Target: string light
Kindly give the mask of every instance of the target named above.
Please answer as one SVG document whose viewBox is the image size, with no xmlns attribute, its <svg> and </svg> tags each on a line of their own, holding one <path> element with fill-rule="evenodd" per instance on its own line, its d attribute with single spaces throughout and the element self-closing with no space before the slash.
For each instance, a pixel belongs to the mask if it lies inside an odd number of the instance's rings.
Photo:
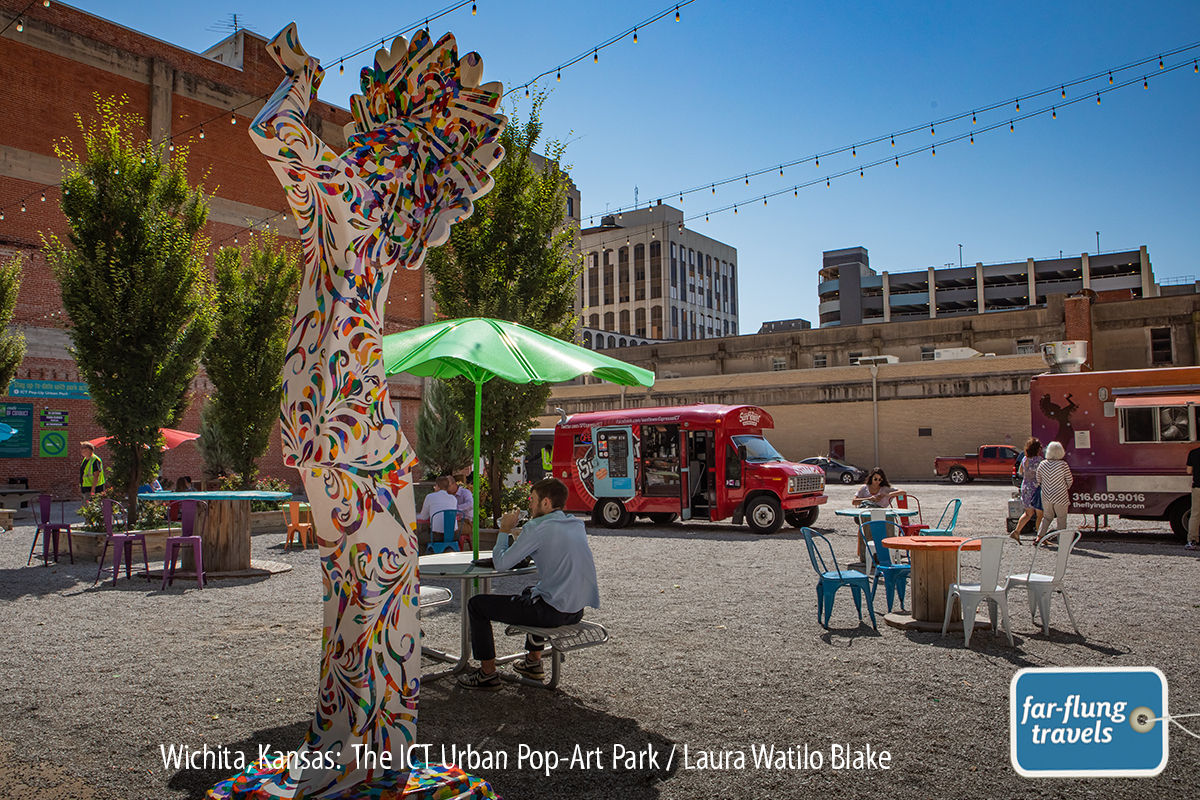
<svg viewBox="0 0 1200 800">
<path fill-rule="evenodd" d="M 1143 88 L 1148 90 L 1148 78 L 1144 78 Z"/>
<path fill-rule="evenodd" d="M 1052 109 L 1052 119 L 1057 119 L 1056 110 L 1053 106 Z"/>
<path fill-rule="evenodd" d="M 477 12 L 476 4 L 472 2 L 472 16 L 475 16 Z"/>
<path fill-rule="evenodd" d="M 1010 132 L 1015 132 L 1014 122 L 1010 120 Z"/>
<path fill-rule="evenodd" d="M 202 125 L 199 132 L 199 138 L 204 140 L 205 136 L 204 131 Z"/>
<path fill-rule="evenodd" d="M 1097 105 L 1101 105 L 1101 97 L 1099 93 L 1097 93 L 1096 98 Z"/>
<path fill-rule="evenodd" d="M 819 163 L 819 158 L 816 158 L 815 161 L 815 166 L 819 168 L 820 164 Z"/>
<path fill-rule="evenodd" d="M 638 39 L 637 28 L 635 27 L 633 31 L 633 43 L 638 43 Z"/>
<path fill-rule="evenodd" d="M 977 121 L 975 113 L 973 111 L 972 116 L 972 125 L 977 124 Z"/>
<path fill-rule="evenodd" d="M 932 156 L 936 156 L 936 148 L 931 148 L 931 154 Z"/>
<path fill-rule="evenodd" d="M 594 64 L 598 64 L 598 49 L 597 49 L 595 50 L 594 51 L 594 59 L 593 57 Z"/>
<path fill-rule="evenodd" d="M 1016 111 L 1019 112 L 1020 110 L 1020 103 L 1018 99 L 1016 102 Z"/>
<path fill-rule="evenodd" d="M 862 168 L 860 168 L 860 178 L 865 177 L 864 172 Z"/>
<path fill-rule="evenodd" d="M 829 179 L 827 179 L 827 188 L 831 187 L 831 183 Z"/>
<path fill-rule="evenodd" d="M 901 165 L 899 165 L 898 157 L 895 161 L 895 165 L 897 168 Z"/>
<path fill-rule="evenodd" d="M 345 68 L 344 67 L 344 62 L 343 60 L 339 60 L 339 75 L 344 75 Z"/>
<path fill-rule="evenodd" d="M 40 201 L 42 202 L 46 202 L 46 196 L 44 190 L 41 194 Z"/>
<path fill-rule="evenodd" d="M 26 210 L 26 205 L 24 200 L 22 200 L 21 211 L 21 212 L 25 212 Z"/>
<path fill-rule="evenodd" d="M 749 186 L 748 174 L 745 178 L 745 185 L 748 186 Z"/>
<path fill-rule="evenodd" d="M 780 170 L 780 176 L 782 177 L 784 174 L 784 169 L 781 165 Z"/>
<path fill-rule="evenodd" d="M 1164 69 L 1164 62 L 1162 56 L 1160 56 L 1159 67 L 1160 70 Z"/>
<path fill-rule="evenodd" d="M 561 82 L 561 68 L 557 73 L 557 81 L 560 82 Z"/>
<path fill-rule="evenodd" d="M 231 113 L 231 117 L 230 119 L 231 125 L 235 125 L 237 124 L 236 115 L 233 113 Z"/>
<path fill-rule="evenodd" d="M 972 144 L 972 146 L 975 142 L 974 141 L 973 133 L 970 137 L 970 144 Z"/>
<path fill-rule="evenodd" d="M 933 125 L 931 123 L 930 133 L 931 131 L 931 136 L 934 136 L 935 134 L 935 130 Z"/>
<path fill-rule="evenodd" d="M 894 147 L 895 147 L 895 143 L 894 134 L 891 138 L 891 146 Z"/>
<path fill-rule="evenodd" d="M 856 148 L 852 148 L 852 157 L 856 157 Z"/>
<path fill-rule="evenodd" d="M 675 8 L 675 20 L 677 23 L 680 22 L 680 15 L 679 8 L 677 5 Z"/>
<path fill-rule="evenodd" d="M 1109 73 L 1109 84 L 1112 85 L 1113 83 L 1113 75 L 1111 71 Z"/>
<path fill-rule="evenodd" d="M 23 32 L 24 28 L 23 19 L 18 19 L 16 26 L 17 33 Z"/>
<path fill-rule="evenodd" d="M 737 212 L 737 205 L 735 204 L 733 208 L 734 213 L 736 216 Z"/>
</svg>

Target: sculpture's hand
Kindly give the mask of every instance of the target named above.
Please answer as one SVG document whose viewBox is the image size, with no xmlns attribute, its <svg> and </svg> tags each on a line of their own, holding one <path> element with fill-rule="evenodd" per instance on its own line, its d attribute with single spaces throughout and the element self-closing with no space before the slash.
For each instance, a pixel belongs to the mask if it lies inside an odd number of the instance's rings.
<svg viewBox="0 0 1200 800">
<path fill-rule="evenodd" d="M 323 79 L 324 71 L 320 66 L 319 60 L 308 55 L 299 40 L 296 23 L 292 21 L 276 35 L 267 48 L 270 55 L 289 77 L 312 77 L 312 91 L 315 91 Z"/>
</svg>

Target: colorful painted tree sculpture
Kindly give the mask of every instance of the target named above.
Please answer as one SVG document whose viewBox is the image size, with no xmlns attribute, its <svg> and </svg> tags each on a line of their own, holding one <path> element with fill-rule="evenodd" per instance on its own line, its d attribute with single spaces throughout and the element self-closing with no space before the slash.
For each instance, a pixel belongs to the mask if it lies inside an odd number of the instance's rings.
<svg viewBox="0 0 1200 800">
<path fill-rule="evenodd" d="M 282 432 L 285 461 L 301 472 L 317 525 L 324 578 L 323 654 L 317 711 L 296 764 L 271 776 L 258 769 L 254 782 L 263 796 L 328 796 L 382 776 L 356 761 L 354 744 L 401 758 L 415 740 L 420 664 L 415 516 L 411 479 L 416 460 L 392 413 L 380 350 L 386 300 L 394 268 L 418 269 L 428 248 L 446 241 L 451 224 L 471 214 L 473 200 L 491 189 L 490 169 L 504 156 L 497 140 L 507 120 L 497 112 L 502 92 L 500 83 L 479 84 L 484 64 L 475 52 L 459 58 L 451 33 L 434 42 L 421 30 L 410 43 L 399 37 L 361 73 L 362 94 L 353 96 L 346 152 L 337 155 L 306 127 L 304 118 L 324 74 L 318 62 L 303 51 L 293 22 L 267 46 L 287 76 L 252 125 L 251 134 L 281 181 L 300 228 L 306 262 L 284 373 Z"/>
</svg>

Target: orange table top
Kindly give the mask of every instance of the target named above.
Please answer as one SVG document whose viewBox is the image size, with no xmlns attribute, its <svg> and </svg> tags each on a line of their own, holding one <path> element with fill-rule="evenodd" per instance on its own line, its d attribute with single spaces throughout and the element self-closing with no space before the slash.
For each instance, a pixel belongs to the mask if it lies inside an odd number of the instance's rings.
<svg viewBox="0 0 1200 800">
<path fill-rule="evenodd" d="M 957 550 L 962 542 L 966 541 L 968 537 L 938 536 L 905 536 L 903 537 L 889 537 L 882 540 L 883 545 L 891 549 L 920 550 Z M 980 544 L 976 542 L 963 549 L 969 550 L 980 550 Z"/>
</svg>

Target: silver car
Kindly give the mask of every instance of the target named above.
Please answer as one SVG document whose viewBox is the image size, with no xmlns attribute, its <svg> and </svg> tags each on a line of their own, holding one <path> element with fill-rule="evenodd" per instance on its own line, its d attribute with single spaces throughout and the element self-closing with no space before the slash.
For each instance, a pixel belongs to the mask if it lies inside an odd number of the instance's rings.
<svg viewBox="0 0 1200 800">
<path fill-rule="evenodd" d="M 812 457 L 801 460 L 799 463 L 819 466 L 825 471 L 827 482 L 837 480 L 846 485 L 864 482 L 868 471 L 827 457 Z"/>
</svg>

